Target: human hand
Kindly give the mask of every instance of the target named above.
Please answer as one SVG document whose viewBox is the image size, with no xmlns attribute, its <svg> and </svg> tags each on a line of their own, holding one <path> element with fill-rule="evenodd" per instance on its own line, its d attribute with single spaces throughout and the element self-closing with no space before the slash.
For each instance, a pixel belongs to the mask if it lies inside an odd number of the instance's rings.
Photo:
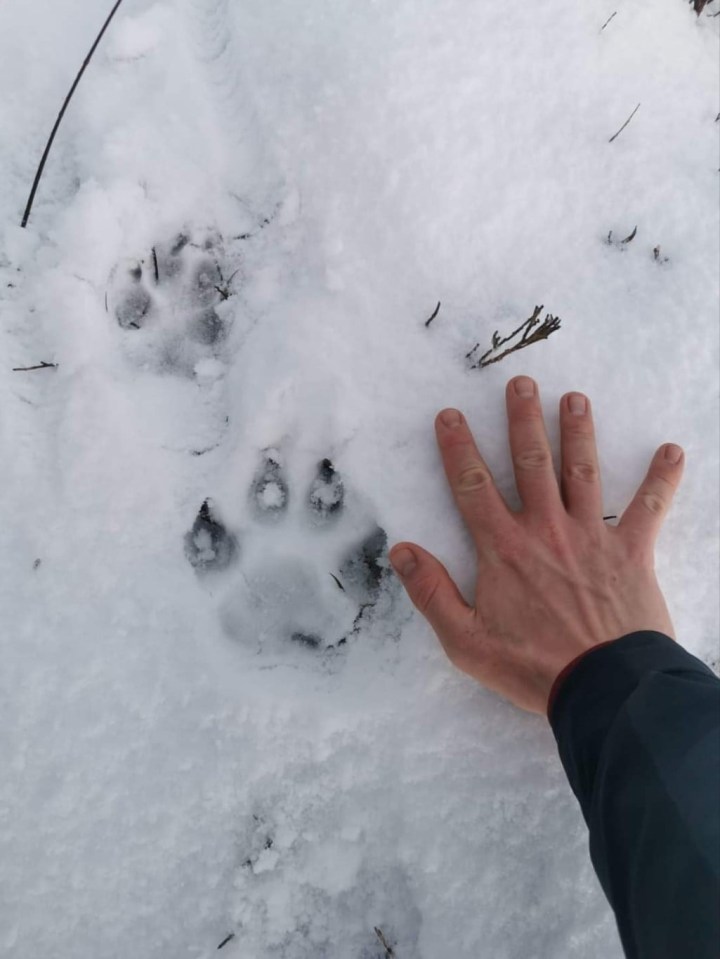
<svg viewBox="0 0 720 959">
<path fill-rule="evenodd" d="M 454 665 L 524 709 L 545 715 L 552 685 L 564 667 L 589 648 L 639 630 L 656 630 L 675 639 L 670 616 L 654 573 L 654 545 L 682 476 L 684 460 L 682 449 L 669 443 L 657 449 L 646 476 L 616 528 L 604 524 L 599 467 L 590 403 L 581 393 L 564 394 L 560 402 L 562 471 L 558 487 L 537 387 L 531 378 L 520 376 L 508 381 L 506 392 L 510 444 L 517 486 L 524 507 L 516 513 L 509 510 L 476 446 L 464 417 L 456 410 L 443 410 L 435 420 L 437 440 L 453 496 L 475 542 L 478 567 L 474 605 L 468 605 L 443 565 L 421 546 L 403 542 L 394 546 L 389 557 L 413 603 L 429 622 Z M 585 413 L 573 413 L 569 404 L 578 398 L 586 401 Z M 677 463 L 667 457 L 678 453 Z"/>
</svg>

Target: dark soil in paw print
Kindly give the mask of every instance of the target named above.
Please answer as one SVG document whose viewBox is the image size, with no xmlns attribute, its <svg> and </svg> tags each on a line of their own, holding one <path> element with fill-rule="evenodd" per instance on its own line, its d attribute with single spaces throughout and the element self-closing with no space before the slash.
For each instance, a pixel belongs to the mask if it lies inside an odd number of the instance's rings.
<svg viewBox="0 0 720 959">
<path fill-rule="evenodd" d="M 272 447 L 263 451 L 248 493 L 249 511 L 244 528 L 235 535 L 221 522 L 212 503 L 206 499 L 185 539 L 185 555 L 201 577 L 237 566 L 238 572 L 219 613 L 228 634 L 260 654 L 282 656 L 322 652 L 341 647 L 362 631 L 378 605 L 391 596 L 393 580 L 389 573 L 387 537 L 360 496 L 348 490 L 339 471 L 328 457 L 315 466 L 313 477 L 306 478 L 303 496 L 291 493 L 298 484 L 292 482 L 280 451 Z"/>
</svg>

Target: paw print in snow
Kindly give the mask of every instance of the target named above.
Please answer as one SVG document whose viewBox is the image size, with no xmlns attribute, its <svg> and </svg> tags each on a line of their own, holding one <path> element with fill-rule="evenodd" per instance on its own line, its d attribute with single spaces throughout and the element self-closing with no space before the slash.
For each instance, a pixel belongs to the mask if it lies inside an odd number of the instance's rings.
<svg viewBox="0 0 720 959">
<path fill-rule="evenodd" d="M 232 294 L 238 271 L 230 272 L 221 238 L 213 232 L 193 241 L 189 233 L 180 233 L 172 242 L 155 246 L 147 257 L 117 266 L 111 275 L 106 301 L 107 310 L 127 334 L 126 348 L 141 365 L 153 364 L 164 371 L 192 374 L 198 361 L 216 356 L 229 330 L 232 315 L 226 304 Z"/>
<path fill-rule="evenodd" d="M 402 956 L 417 956 L 422 917 L 414 897 L 412 878 L 392 851 L 392 842 L 368 844 L 362 831 L 353 837 L 342 825 L 342 812 L 358 815 L 336 798 L 338 791 L 325 782 L 312 798 L 293 780 L 293 790 L 286 790 L 284 799 L 273 802 L 270 823 L 262 811 L 251 815 L 240 841 L 240 868 L 234 884 L 236 895 L 232 938 L 224 939 L 232 958 L 249 955 L 271 959 L 398 959 Z M 266 908 L 280 894 L 287 907 L 280 912 Z M 341 869 L 336 868 L 338 857 L 344 859 Z M 310 798 L 313 805 L 304 807 L 303 800 Z"/>
<path fill-rule="evenodd" d="M 204 501 L 185 540 L 185 555 L 200 577 L 239 567 L 239 573 L 220 612 L 226 631 L 235 639 L 263 654 L 285 657 L 300 649 L 322 651 L 338 648 L 359 632 L 374 610 L 392 601 L 386 535 L 359 496 L 350 490 L 329 458 L 322 459 L 303 485 L 304 495 L 296 500 L 280 451 L 272 447 L 264 451 L 247 495 L 248 503 L 246 528 L 239 536 L 230 531 L 220 518 L 212 500 Z"/>
</svg>

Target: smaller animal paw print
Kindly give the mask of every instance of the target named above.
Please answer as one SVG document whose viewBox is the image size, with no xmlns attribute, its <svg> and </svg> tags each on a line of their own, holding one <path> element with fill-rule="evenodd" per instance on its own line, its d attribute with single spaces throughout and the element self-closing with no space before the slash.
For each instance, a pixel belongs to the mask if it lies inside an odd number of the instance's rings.
<svg viewBox="0 0 720 959">
<path fill-rule="evenodd" d="M 343 801 L 337 795 L 336 782 L 314 769 L 304 784 L 303 770 L 295 768 L 300 777 L 292 780 L 294 787 L 264 806 L 273 813 L 270 827 L 262 806 L 240 826 L 239 867 L 234 886 L 236 895 L 235 928 L 242 931 L 243 948 L 254 956 L 272 937 L 289 945 L 281 954 L 288 959 L 398 959 L 402 956 L 416 956 L 423 916 L 415 900 L 412 877 L 393 854 L 392 845 L 368 843 L 364 835 L 351 836 L 344 830 Z M 263 907 L 279 888 L 295 909 L 284 910 L 279 917 Z M 344 851 L 346 864 L 341 885 L 327 879 L 327 862 L 334 862 Z"/>
<path fill-rule="evenodd" d="M 201 577 L 239 566 L 239 574 L 220 612 L 227 633 L 262 653 L 282 653 L 294 649 L 328 650 L 338 648 L 358 634 L 392 581 L 387 555 L 388 537 L 357 494 L 349 493 L 339 472 L 329 457 L 319 461 L 300 498 L 294 495 L 295 484 L 288 477 L 282 453 L 276 447 L 264 450 L 247 494 L 248 504 L 246 529 L 236 537 L 220 519 L 214 502 L 205 499 L 185 540 L 185 556 Z"/>
<path fill-rule="evenodd" d="M 183 232 L 168 243 L 158 243 L 145 258 L 128 262 L 115 268 L 111 276 L 106 301 L 107 310 L 128 335 L 139 336 L 140 341 L 127 346 L 142 358 L 143 350 L 154 355 L 156 367 L 174 372 L 191 373 L 199 359 L 215 355 L 230 329 L 231 312 L 224 306 L 236 290 L 238 271 L 230 272 L 221 238 L 214 232 L 193 240 L 189 232 Z"/>
</svg>

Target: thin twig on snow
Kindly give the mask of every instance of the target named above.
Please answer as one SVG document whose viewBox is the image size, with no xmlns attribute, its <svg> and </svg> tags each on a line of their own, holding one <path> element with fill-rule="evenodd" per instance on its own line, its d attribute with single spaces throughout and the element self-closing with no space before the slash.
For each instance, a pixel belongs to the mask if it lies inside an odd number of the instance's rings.
<svg viewBox="0 0 720 959">
<path fill-rule="evenodd" d="M 48 363 L 42 360 L 40 364 L 24 367 L 12 368 L 12 371 L 17 372 L 23 372 L 46 369 L 54 369 L 58 367 L 58 364 L 54 363 Z"/>
<path fill-rule="evenodd" d="M 425 327 L 429 327 L 432 322 L 437 316 L 440 309 L 441 303 L 439 300 L 435 309 L 429 318 L 424 323 Z"/>
<path fill-rule="evenodd" d="M 109 25 L 123 0 L 117 0 L 85 59 L 65 100 L 57 117 L 44 151 L 34 179 L 21 224 L 22 229 L 26 227 L 32 208 L 36 192 L 57 131 L 67 108 L 84 72 Z"/>
<path fill-rule="evenodd" d="M 614 141 L 630 122 L 642 104 L 640 102 L 636 107 L 628 118 L 618 131 L 612 136 L 608 142 L 611 143 Z"/>
</svg>

